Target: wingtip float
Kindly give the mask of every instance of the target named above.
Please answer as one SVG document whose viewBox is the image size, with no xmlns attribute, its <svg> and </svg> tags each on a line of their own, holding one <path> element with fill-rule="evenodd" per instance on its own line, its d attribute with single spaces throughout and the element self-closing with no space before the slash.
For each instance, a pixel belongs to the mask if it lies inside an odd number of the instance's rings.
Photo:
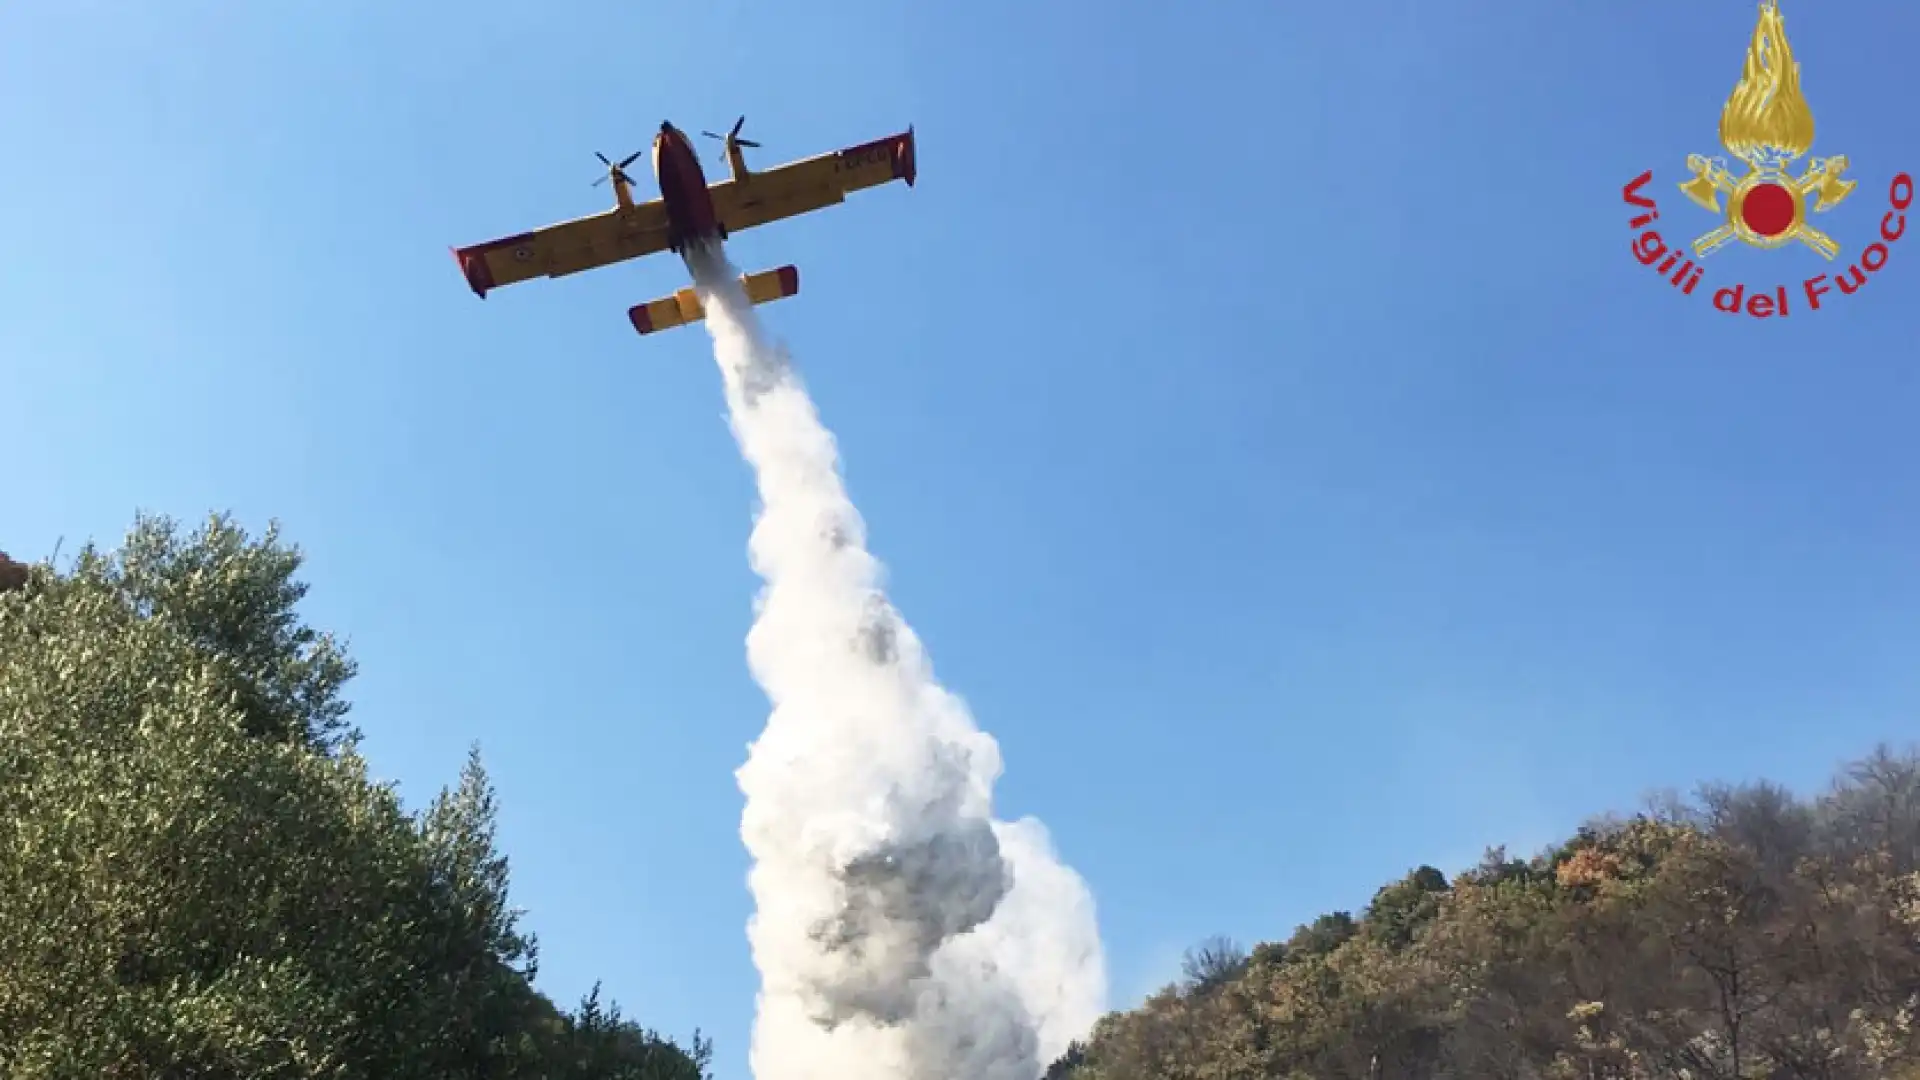
<svg viewBox="0 0 1920 1080">
<path fill-rule="evenodd" d="M 633 199 L 634 180 L 624 171 L 647 151 L 637 151 L 618 163 L 598 154 L 607 171 L 594 185 L 611 181 L 615 206 L 600 213 L 450 251 L 470 289 L 483 300 L 491 290 L 539 277 L 560 277 L 666 251 L 684 255 L 689 246 L 728 238 L 732 233 L 839 204 L 852 192 L 900 180 L 913 187 L 918 176 L 915 128 L 757 173 L 748 169 L 742 149 L 759 145 L 739 137 L 744 115 L 727 134 L 701 133 L 722 142 L 730 177 L 709 183 L 689 137 L 665 120 L 651 143 L 652 165 L 661 197 L 642 203 Z M 705 315 L 693 290 L 681 289 L 676 294 L 630 308 L 629 317 L 637 332 L 647 334 L 701 320 Z M 798 269 L 787 266 L 742 277 L 749 296 L 757 305 L 797 294 Z"/>
</svg>

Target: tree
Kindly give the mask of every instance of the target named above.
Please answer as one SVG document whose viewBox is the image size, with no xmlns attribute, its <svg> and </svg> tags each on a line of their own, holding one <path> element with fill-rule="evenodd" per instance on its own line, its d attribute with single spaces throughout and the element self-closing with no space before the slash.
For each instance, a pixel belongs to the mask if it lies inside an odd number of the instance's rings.
<svg viewBox="0 0 1920 1080">
<path fill-rule="evenodd" d="M 1435 868 L 1422 865 L 1399 881 L 1378 890 L 1364 915 L 1364 924 L 1368 935 L 1389 949 L 1401 949 L 1411 944 L 1416 934 L 1438 913 L 1440 900 L 1449 887 L 1446 877 Z"/>
<path fill-rule="evenodd" d="M 494 797 L 475 750 L 457 785 L 416 818 L 387 786 L 374 783 L 343 721 L 351 663 L 331 640 L 298 619 L 298 555 L 269 535 L 254 541 L 220 517 L 188 537 L 163 519 L 140 518 L 119 552 L 83 551 L 70 575 L 40 574 L 30 586 L 0 595 L 0 1075 L 19 1078 L 300 1077 L 358 1078 L 541 1077 L 573 1050 L 576 1028 L 531 987 L 535 943 L 519 933 L 507 898 L 507 865 L 494 846 Z M 648 1045 L 649 1077 L 698 1079 L 701 1063 L 663 1040 Z"/>
<path fill-rule="evenodd" d="M 696 1031 L 691 1039 L 691 1051 L 683 1051 L 671 1041 L 624 1018 L 616 1002 L 600 1003 L 601 985 L 597 982 L 566 1021 L 566 1050 L 556 1059 L 553 1080 L 710 1080 L 708 1070 L 714 1047 Z"/>
<path fill-rule="evenodd" d="M 1690 800 L 1668 800 L 1636 815 L 1599 817 L 1535 859 L 1515 860 L 1496 847 L 1454 883 L 1427 866 L 1381 888 L 1359 920 L 1336 912 L 1297 929 L 1285 943 L 1263 943 L 1234 975 L 1209 982 L 1206 994 L 1166 992 L 1098 1022 L 1072 1075 L 1090 1080 L 1690 1080 L 1877 1080 L 1920 1076 L 1920 756 L 1882 749 L 1845 769 L 1828 795 L 1807 801 L 1771 784 L 1706 785 Z"/>
<path fill-rule="evenodd" d="M 1043 1073 L 1041 1080 L 1065 1080 L 1086 1064 L 1086 1043 L 1080 1040 L 1073 1040 L 1059 1058 L 1052 1062 Z"/>
<path fill-rule="evenodd" d="M 1248 959 L 1247 952 L 1229 937 L 1217 935 L 1184 952 L 1182 963 L 1183 987 L 1190 993 L 1204 993 L 1238 977 L 1245 969 Z"/>
<path fill-rule="evenodd" d="M 100 601 L 116 603 L 133 617 L 162 624 L 194 653 L 221 691 L 236 698 L 236 709 L 251 733 L 265 737 L 295 739 L 320 748 L 336 747 L 355 738 L 344 719 L 350 709 L 341 692 L 356 670 L 333 635 L 309 628 L 296 612 L 309 587 L 295 577 L 303 559 L 298 549 L 281 543 L 277 524 L 256 541 L 225 515 L 213 515 L 192 534 L 184 534 L 169 517 L 140 514 L 119 550 L 107 553 L 90 543 L 77 554 L 69 585 Z"/>
<path fill-rule="evenodd" d="M 1319 916 L 1313 923 L 1298 927 L 1285 945 L 1289 957 L 1304 958 L 1330 955 L 1336 949 L 1358 933 L 1358 925 L 1348 912 L 1338 911 Z"/>
</svg>

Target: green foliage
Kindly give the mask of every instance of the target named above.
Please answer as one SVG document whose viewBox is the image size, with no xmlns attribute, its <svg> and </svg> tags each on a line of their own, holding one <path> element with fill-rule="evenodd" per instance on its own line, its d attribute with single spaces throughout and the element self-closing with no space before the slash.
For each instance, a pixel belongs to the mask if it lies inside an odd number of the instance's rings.
<svg viewBox="0 0 1920 1080">
<path fill-rule="evenodd" d="M 1182 964 L 1183 985 L 1188 993 L 1205 993 L 1235 979 L 1243 973 L 1249 961 L 1248 953 L 1232 940 L 1223 936 L 1217 936 L 1186 952 Z"/>
<path fill-rule="evenodd" d="M 1065 1052 L 1051 1064 L 1040 1080 L 1064 1080 L 1080 1071 L 1085 1064 L 1086 1044 L 1082 1041 L 1076 1040 L 1071 1042 Z"/>
<path fill-rule="evenodd" d="M 601 1004 L 598 982 L 569 1019 L 566 1026 L 568 1048 L 563 1058 L 555 1060 L 554 1080 L 706 1080 L 706 1068 L 712 1057 L 712 1043 L 695 1031 L 688 1051 L 623 1017 L 617 1003 Z"/>
<path fill-rule="evenodd" d="M 342 691 L 354 668 L 333 640 L 298 619 L 300 557 L 270 533 L 256 541 L 220 517 L 187 537 L 163 519 L 141 518 L 118 553 L 86 548 L 65 577 L 46 571 L 0 595 L 0 1077 L 391 1078 L 624 1076 L 700 1080 L 712 1049 L 697 1040 L 693 1055 L 613 1017 L 561 1015 L 531 987 L 536 948 L 507 901 L 508 867 L 494 845 L 496 802 L 476 749 L 454 787 L 418 816 L 407 814 L 389 787 L 373 782 L 346 726 Z"/>
<path fill-rule="evenodd" d="M 1441 872 L 1429 866 L 1421 866 L 1401 880 L 1379 889 L 1365 913 L 1363 925 L 1368 936 L 1390 950 L 1402 949 L 1411 944 L 1419 931 L 1438 914 L 1442 895 L 1448 890 L 1448 882 Z"/>
<path fill-rule="evenodd" d="M 1313 923 L 1297 928 L 1285 946 L 1288 956 L 1302 960 L 1325 957 L 1343 945 L 1358 932 L 1357 924 L 1348 911 L 1337 911 L 1317 917 Z"/>
<path fill-rule="evenodd" d="M 1706 786 L 1696 799 L 1626 818 L 1597 821 L 1530 861 L 1494 849 L 1452 883 L 1428 866 L 1380 889 L 1359 920 L 1337 911 L 1297 930 L 1285 943 L 1262 943 L 1232 978 L 1205 989 L 1172 988 L 1131 1011 L 1103 1017 L 1088 1042 L 1048 1071 L 1054 1080 L 1468 1080 L 1867 1080 L 1920 1075 L 1920 1044 L 1912 1015 L 1920 1006 L 1920 756 L 1881 749 L 1846 769 L 1829 794 L 1803 801 L 1774 785 Z"/>
</svg>

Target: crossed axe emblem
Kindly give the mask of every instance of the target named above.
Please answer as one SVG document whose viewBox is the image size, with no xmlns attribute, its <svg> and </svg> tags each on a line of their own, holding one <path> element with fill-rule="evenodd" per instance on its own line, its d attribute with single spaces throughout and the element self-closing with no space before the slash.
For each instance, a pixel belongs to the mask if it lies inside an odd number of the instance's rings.
<svg viewBox="0 0 1920 1080">
<path fill-rule="evenodd" d="M 1702 259 L 1737 238 L 1761 248 L 1777 248 L 1798 239 L 1830 261 L 1841 250 L 1838 242 L 1806 222 L 1808 195 L 1816 197 L 1812 212 L 1824 212 L 1843 202 L 1857 185 L 1857 181 L 1840 179 L 1850 164 L 1845 155 L 1811 160 L 1805 173 L 1797 179 L 1779 167 L 1749 162 L 1749 171 L 1737 179 L 1729 171 L 1724 158 L 1709 158 L 1696 154 L 1687 159 L 1694 178 L 1679 187 L 1693 202 L 1712 212 L 1721 212 L 1720 195 L 1727 194 L 1726 223 L 1692 242 L 1692 251 Z M 1744 211 L 1747 198 L 1761 188 L 1777 187 L 1791 199 L 1792 222 L 1780 232 L 1759 233 L 1748 223 Z"/>
</svg>

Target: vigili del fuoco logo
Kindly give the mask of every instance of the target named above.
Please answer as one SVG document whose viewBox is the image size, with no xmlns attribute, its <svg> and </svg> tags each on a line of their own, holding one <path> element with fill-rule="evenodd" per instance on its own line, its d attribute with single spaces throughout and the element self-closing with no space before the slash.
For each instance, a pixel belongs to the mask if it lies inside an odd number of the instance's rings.
<svg viewBox="0 0 1920 1080">
<path fill-rule="evenodd" d="M 1656 226 L 1661 211 L 1645 190 L 1654 176 L 1649 169 L 1623 188 L 1624 201 L 1639 212 L 1628 224 L 1637 234 L 1630 247 L 1640 264 L 1653 268 L 1684 295 L 1693 296 L 1705 277 L 1704 260 L 1735 240 L 1765 251 L 1799 245 L 1835 263 L 1847 249 L 1842 239 L 1831 236 L 1808 220 L 1840 205 L 1852 195 L 1859 181 L 1842 178 L 1851 165 L 1848 156 L 1814 157 L 1797 177 L 1791 168 L 1813 146 L 1816 123 L 1801 89 L 1799 67 L 1792 55 L 1777 0 L 1762 0 L 1740 78 L 1723 108 L 1718 132 L 1723 148 L 1746 167 L 1738 175 L 1729 170 L 1725 157 L 1688 156 L 1691 179 L 1677 185 L 1690 201 L 1724 220 L 1689 244 L 1690 254 L 1666 240 Z M 1817 273 L 1790 289 L 1786 284 L 1752 287 L 1736 281 L 1710 293 L 1712 305 L 1723 312 L 1761 318 L 1789 316 L 1804 301 L 1806 311 L 1822 311 L 1837 296 L 1854 296 L 1889 262 L 1890 246 L 1902 238 L 1914 194 L 1913 179 L 1904 171 L 1893 176 L 1885 192 L 1889 208 L 1879 220 L 1877 232 L 1840 274 Z"/>
</svg>

